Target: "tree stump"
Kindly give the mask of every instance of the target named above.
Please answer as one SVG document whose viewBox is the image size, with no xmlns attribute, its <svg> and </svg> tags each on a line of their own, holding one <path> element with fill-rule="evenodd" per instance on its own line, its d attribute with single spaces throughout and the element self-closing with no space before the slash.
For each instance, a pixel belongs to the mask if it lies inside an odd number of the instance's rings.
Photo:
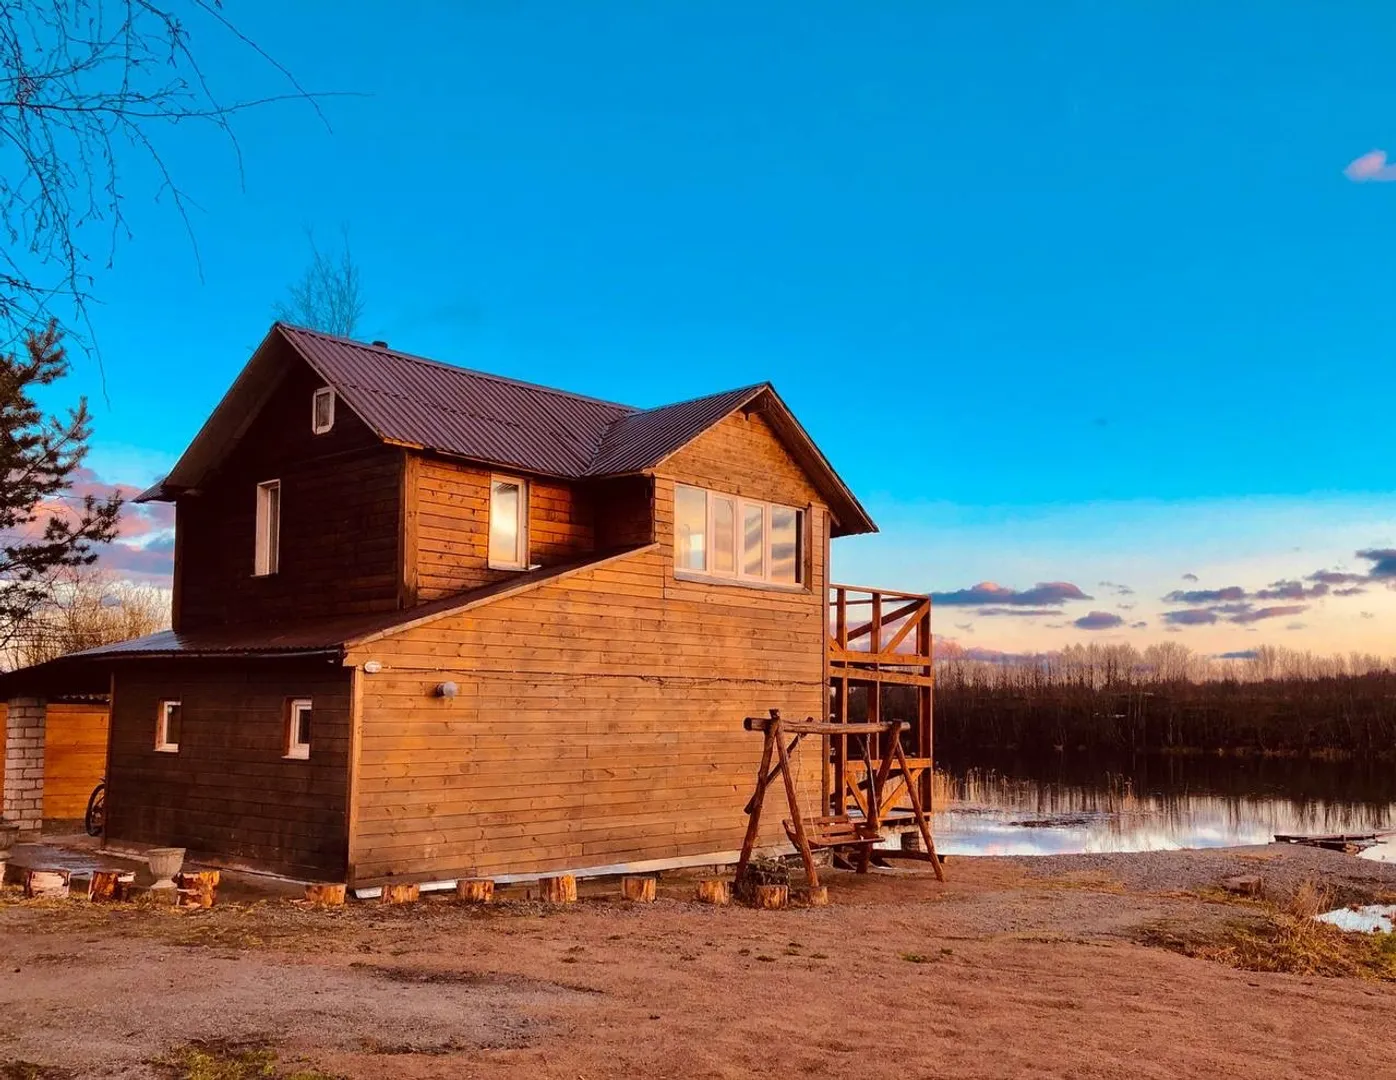
<svg viewBox="0 0 1396 1080">
<path fill-rule="evenodd" d="M 134 873 L 127 871 L 111 871 L 93 870 L 89 882 L 88 899 L 93 902 L 116 902 L 128 900 L 130 887 L 134 881 Z"/>
<path fill-rule="evenodd" d="M 494 881 L 490 879 L 462 879 L 457 881 L 457 898 L 465 902 L 487 904 L 492 902 L 494 897 Z"/>
<path fill-rule="evenodd" d="M 70 873 L 65 870 L 39 870 L 29 869 L 25 874 L 23 892 L 24 898 L 66 898 L 69 894 Z"/>
<path fill-rule="evenodd" d="M 420 888 L 418 883 L 400 883 L 396 884 L 386 884 L 382 887 L 381 902 L 386 905 L 396 905 L 416 903 L 420 897 Z"/>
<path fill-rule="evenodd" d="M 819 906 L 828 906 L 829 902 L 828 890 L 827 886 L 822 885 L 815 887 L 807 887 L 796 890 L 794 894 L 796 903 L 802 906 L 814 907 Z"/>
<path fill-rule="evenodd" d="M 559 904 L 573 903 L 577 900 L 576 878 L 572 875 L 542 877 L 538 881 L 539 896 L 544 902 Z"/>
<path fill-rule="evenodd" d="M 346 903 L 347 890 L 345 884 L 310 884 L 305 887 L 305 901 L 313 905 L 328 907 L 342 906 Z"/>
<path fill-rule="evenodd" d="M 774 910 L 787 908 L 789 901 L 789 887 L 785 885 L 774 885 L 763 884 L 754 886 L 753 893 L 753 906 L 760 909 Z"/>
<path fill-rule="evenodd" d="M 1221 882 L 1222 887 L 1230 892 L 1250 897 L 1261 897 L 1264 893 L 1264 879 L 1258 875 L 1239 875 L 1226 878 Z"/>
<path fill-rule="evenodd" d="M 656 899 L 656 890 L 657 886 L 655 877 L 637 876 L 627 876 L 622 878 L 621 885 L 623 899 L 628 901 L 646 903 L 653 903 Z"/>
<path fill-rule="evenodd" d="M 211 908 L 214 904 L 220 879 L 220 870 L 185 872 L 179 875 L 179 897 L 182 906 L 197 908 Z"/>
<path fill-rule="evenodd" d="M 719 905 L 726 905 L 730 903 L 732 894 L 731 884 L 727 881 L 722 879 L 708 879 L 697 882 L 696 899 L 701 902 Z"/>
</svg>

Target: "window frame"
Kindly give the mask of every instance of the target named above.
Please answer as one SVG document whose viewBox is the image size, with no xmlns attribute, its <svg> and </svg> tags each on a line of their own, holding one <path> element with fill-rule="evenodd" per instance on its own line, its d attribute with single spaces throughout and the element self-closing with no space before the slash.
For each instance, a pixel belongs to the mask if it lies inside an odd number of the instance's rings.
<svg viewBox="0 0 1396 1080">
<path fill-rule="evenodd" d="M 282 483 L 279 478 L 257 483 L 255 491 L 254 537 L 254 577 L 270 577 L 279 573 L 279 552 L 283 506 L 282 493 Z M 276 511 L 273 530 L 272 516 L 269 509 L 270 493 L 274 490 L 276 494 Z"/>
<path fill-rule="evenodd" d="M 326 386 L 314 390 L 312 397 L 312 432 L 316 435 L 326 434 L 333 429 L 335 421 L 336 401 L 337 396 L 332 386 Z M 327 398 L 329 403 L 328 418 L 322 427 L 318 420 L 319 404 L 322 398 Z"/>
<path fill-rule="evenodd" d="M 175 754 L 179 753 L 180 742 L 170 742 L 168 729 L 169 711 L 171 706 L 181 710 L 180 720 L 181 724 L 180 736 L 182 739 L 182 699 L 159 699 L 157 703 L 157 714 L 154 752 Z"/>
<path fill-rule="evenodd" d="M 529 535 L 530 495 L 530 484 L 526 478 L 509 474 L 491 473 L 489 483 L 489 493 L 487 529 L 487 564 L 490 569 L 518 571 L 528 570 L 530 564 Z M 494 491 L 496 483 L 515 484 L 519 492 L 519 501 L 516 513 L 516 538 L 518 561 L 504 561 L 495 559 L 493 538 L 495 518 Z"/>
<path fill-rule="evenodd" d="M 677 508 L 679 488 L 699 492 L 705 495 L 704 569 L 697 569 L 682 565 L 677 536 L 678 520 L 676 511 L 673 562 L 675 575 L 680 578 L 715 583 L 727 583 L 759 588 L 808 591 L 810 572 L 808 562 L 810 508 L 751 498 L 681 482 L 675 482 L 675 504 Z M 796 579 L 793 583 L 772 578 L 772 509 L 791 511 L 795 516 L 797 547 L 795 561 Z M 714 569 L 716 549 L 716 522 L 713 506 L 715 500 L 731 501 L 735 506 L 734 529 L 734 567 L 732 571 Z M 762 522 L 761 573 L 753 576 L 745 571 L 745 524 L 748 509 L 760 509 Z"/>
<path fill-rule="evenodd" d="M 309 760 L 311 751 L 312 738 L 300 742 L 298 718 L 301 711 L 309 712 L 313 724 L 313 699 L 308 697 L 304 698 L 288 698 L 285 717 L 283 747 L 283 758 L 289 760 Z"/>
</svg>

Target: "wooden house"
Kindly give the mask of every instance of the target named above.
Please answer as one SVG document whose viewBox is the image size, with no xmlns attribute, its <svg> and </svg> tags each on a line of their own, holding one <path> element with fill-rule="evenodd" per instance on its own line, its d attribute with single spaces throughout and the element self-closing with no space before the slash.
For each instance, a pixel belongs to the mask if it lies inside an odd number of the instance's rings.
<svg viewBox="0 0 1396 1080">
<path fill-rule="evenodd" d="M 168 477 L 141 497 L 176 504 L 173 629 L 0 678 L 6 698 L 102 687 L 110 696 L 106 826 L 108 843 L 178 845 L 205 856 L 304 878 L 376 884 L 694 862 L 731 854 L 740 843 L 760 745 L 742 730 L 742 717 L 777 707 L 789 716 L 828 716 L 831 663 L 845 672 L 834 710 L 847 714 L 849 677 L 859 678 L 843 591 L 830 632 L 829 540 L 876 527 L 769 383 L 658 408 L 634 409 L 276 323 Z M 843 799 L 838 747 L 824 760 L 816 747 L 799 766 L 812 804 Z M 917 649 L 924 651 L 925 737 L 929 741 L 929 607 L 913 596 Z M 864 635 L 864 671 L 877 666 L 880 607 Z M 784 840 L 773 821 L 767 841 Z"/>
</svg>

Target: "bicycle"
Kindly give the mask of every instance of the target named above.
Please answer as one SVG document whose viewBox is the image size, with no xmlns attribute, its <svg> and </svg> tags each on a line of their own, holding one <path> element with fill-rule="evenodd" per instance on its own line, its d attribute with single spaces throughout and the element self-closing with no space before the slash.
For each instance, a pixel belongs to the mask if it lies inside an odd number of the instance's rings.
<svg viewBox="0 0 1396 1080">
<path fill-rule="evenodd" d="M 88 801 L 84 822 L 87 835 L 95 837 L 102 835 L 105 821 L 105 778 L 101 779 L 93 791 Z"/>
</svg>

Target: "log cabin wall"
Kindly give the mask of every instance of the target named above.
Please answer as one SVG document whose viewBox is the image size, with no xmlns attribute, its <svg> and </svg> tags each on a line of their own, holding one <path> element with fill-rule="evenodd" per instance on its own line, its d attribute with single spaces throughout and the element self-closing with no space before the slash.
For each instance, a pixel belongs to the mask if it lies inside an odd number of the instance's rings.
<svg viewBox="0 0 1396 1080">
<path fill-rule="evenodd" d="M 491 569 L 488 564 L 490 485 L 492 474 L 515 476 L 528 480 L 528 538 L 530 562 L 544 567 L 570 561 L 594 550 L 594 513 L 589 491 L 583 486 L 502 469 L 493 470 L 425 454 L 414 454 L 407 468 L 404 549 L 410 554 L 406 572 L 408 603 L 429 601 L 511 577 L 516 571 Z"/>
<path fill-rule="evenodd" d="M 754 786 L 762 739 L 742 730 L 742 717 L 778 707 L 788 715 L 822 717 L 825 709 L 824 648 L 827 516 L 811 485 L 761 418 L 734 417 L 716 426 L 657 470 L 653 488 L 655 546 L 358 648 L 348 662 L 380 661 L 381 672 L 363 676 L 350 843 L 350 880 L 357 884 L 543 871 L 737 851 L 746 825 L 742 809 Z M 676 479 L 706 484 L 719 490 L 806 507 L 810 512 L 807 588 L 771 589 L 679 580 L 673 568 L 673 490 Z M 797 755 L 805 814 L 818 814 L 821 762 L 817 746 Z M 784 842 L 778 812 L 765 819 L 762 843 Z M 434 695 L 445 680 L 458 684 L 454 699 Z"/>
<path fill-rule="evenodd" d="M 342 401 L 337 402 L 333 429 L 315 436 L 311 426 L 312 395 L 322 383 L 305 363 L 295 359 L 283 381 L 228 458 L 199 494 L 181 497 L 177 504 L 177 557 L 174 626 L 183 631 L 394 610 L 400 604 L 400 504 L 405 451 L 382 444 Z M 275 575 L 253 575 L 257 483 L 281 480 L 280 568 Z"/>
<path fill-rule="evenodd" d="M 240 659 L 223 662 L 124 662 L 114 676 L 108 763 L 107 840 L 177 846 L 297 877 L 343 881 L 347 841 L 346 823 L 352 674 L 330 663 Z M 313 700 L 310 756 L 304 760 L 285 758 L 287 705 L 293 697 Z M 182 726 L 177 754 L 155 750 L 158 708 L 162 699 L 182 702 Z"/>
</svg>

